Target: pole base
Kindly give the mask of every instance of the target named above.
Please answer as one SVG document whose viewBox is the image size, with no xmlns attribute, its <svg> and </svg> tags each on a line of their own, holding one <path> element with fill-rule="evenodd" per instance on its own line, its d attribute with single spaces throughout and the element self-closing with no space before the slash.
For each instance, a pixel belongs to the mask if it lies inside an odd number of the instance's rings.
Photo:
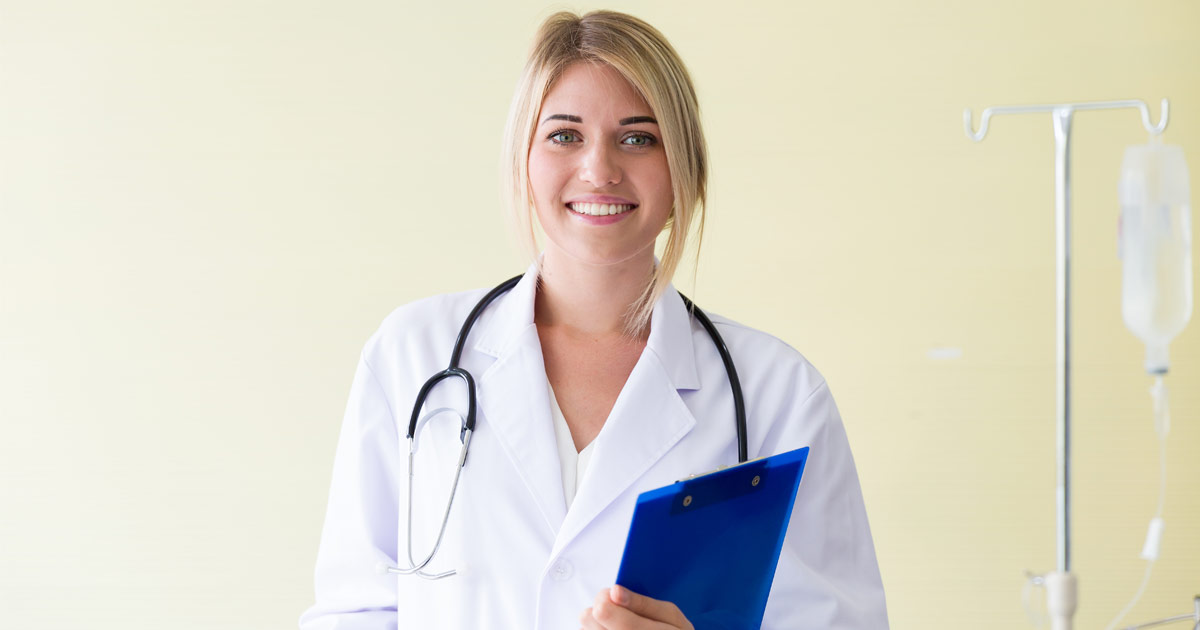
<svg viewBox="0 0 1200 630">
<path fill-rule="evenodd" d="M 1051 630 L 1073 630 L 1073 618 L 1077 608 L 1077 581 L 1075 575 L 1069 572 L 1051 572 L 1044 576 L 1044 582 L 1047 594 L 1047 609 L 1050 619 Z"/>
</svg>

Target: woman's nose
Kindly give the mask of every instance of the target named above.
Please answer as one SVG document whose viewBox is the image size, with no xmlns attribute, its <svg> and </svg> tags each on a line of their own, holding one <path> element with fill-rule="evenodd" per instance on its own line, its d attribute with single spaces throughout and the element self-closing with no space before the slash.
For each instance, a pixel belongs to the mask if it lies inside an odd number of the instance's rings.
<svg viewBox="0 0 1200 630">
<path fill-rule="evenodd" d="M 580 179 L 598 188 L 614 185 L 621 181 L 621 167 L 619 163 L 619 156 L 615 155 L 616 151 L 602 143 L 596 143 L 587 149 L 582 156 L 582 162 L 579 174 Z"/>
</svg>

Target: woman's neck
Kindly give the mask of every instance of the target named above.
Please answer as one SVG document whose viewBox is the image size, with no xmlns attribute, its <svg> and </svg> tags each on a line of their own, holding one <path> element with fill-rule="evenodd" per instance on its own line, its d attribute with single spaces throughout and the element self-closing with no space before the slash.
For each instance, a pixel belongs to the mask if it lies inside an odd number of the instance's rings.
<svg viewBox="0 0 1200 630">
<path fill-rule="evenodd" d="M 574 259 L 550 245 L 543 253 L 539 286 L 535 306 L 535 322 L 540 326 L 551 326 L 594 337 L 620 335 L 626 334 L 626 318 L 631 306 L 641 295 L 654 269 L 653 249 L 620 263 L 605 265 L 594 265 Z M 643 340 L 649 331 L 642 331 L 640 336 Z"/>
</svg>

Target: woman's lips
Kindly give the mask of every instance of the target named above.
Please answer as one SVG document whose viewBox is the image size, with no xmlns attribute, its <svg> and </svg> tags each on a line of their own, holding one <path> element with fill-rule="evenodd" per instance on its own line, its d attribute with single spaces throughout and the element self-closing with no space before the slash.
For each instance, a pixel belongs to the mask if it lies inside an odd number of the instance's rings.
<svg viewBox="0 0 1200 630">
<path fill-rule="evenodd" d="M 573 195 L 567 200 L 567 204 L 585 203 L 604 204 L 631 205 L 638 205 L 637 203 L 627 198 L 615 195 L 597 194 L 583 194 L 579 195 Z"/>
</svg>

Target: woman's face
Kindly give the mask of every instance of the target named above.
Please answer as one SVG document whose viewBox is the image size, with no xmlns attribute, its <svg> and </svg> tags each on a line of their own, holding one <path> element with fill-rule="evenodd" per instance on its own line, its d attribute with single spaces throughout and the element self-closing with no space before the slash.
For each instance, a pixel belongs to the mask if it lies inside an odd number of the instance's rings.
<svg viewBox="0 0 1200 630">
<path fill-rule="evenodd" d="M 625 262 L 641 256 L 652 260 L 655 240 L 671 213 L 673 197 L 669 168 L 658 125 L 651 110 L 635 88 L 609 65 L 579 62 L 568 67 L 546 96 L 539 114 L 529 156 L 529 178 L 538 217 L 549 242 L 548 246 L 584 263 L 603 265 Z"/>
</svg>

